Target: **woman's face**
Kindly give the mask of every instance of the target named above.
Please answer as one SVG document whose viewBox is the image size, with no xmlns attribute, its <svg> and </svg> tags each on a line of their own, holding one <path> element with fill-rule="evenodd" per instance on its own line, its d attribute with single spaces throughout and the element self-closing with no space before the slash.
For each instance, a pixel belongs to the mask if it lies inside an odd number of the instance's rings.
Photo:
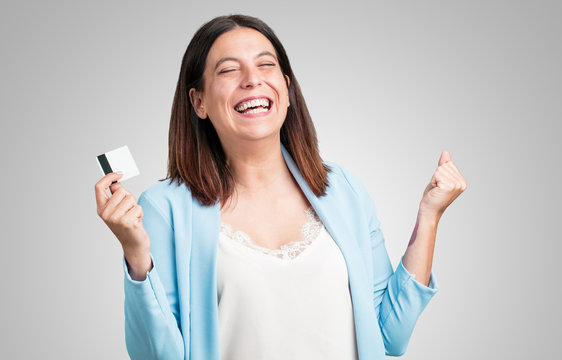
<svg viewBox="0 0 562 360">
<path fill-rule="evenodd" d="M 278 63 L 275 49 L 268 39 L 258 31 L 250 28 L 240 27 L 227 32 L 218 37 L 209 51 L 203 76 L 203 92 L 190 89 L 190 98 L 195 110 L 201 119 L 209 118 L 218 134 L 223 144 L 234 145 L 244 140 L 258 140 L 278 135 L 285 118 L 289 104 L 288 85 L 289 78 L 283 75 Z"/>
</svg>

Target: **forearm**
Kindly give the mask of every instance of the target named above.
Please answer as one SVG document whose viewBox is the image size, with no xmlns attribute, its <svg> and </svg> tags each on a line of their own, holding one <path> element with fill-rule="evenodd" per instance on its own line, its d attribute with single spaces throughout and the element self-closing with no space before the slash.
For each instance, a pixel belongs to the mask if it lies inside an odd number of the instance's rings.
<svg viewBox="0 0 562 360">
<path fill-rule="evenodd" d="M 133 250 L 124 248 L 124 255 L 129 271 L 131 278 L 136 281 L 144 281 L 146 278 L 146 274 L 153 268 L 152 259 L 151 261 L 149 249 L 144 250 L 132 249 Z"/>
<path fill-rule="evenodd" d="M 408 249 L 394 272 L 390 277 L 381 301 L 379 321 L 387 355 L 398 356 L 404 353 L 418 318 L 429 301 L 438 290 L 437 283 L 431 275 L 431 266 L 437 221 L 430 221 L 418 215 L 416 223 Z"/>
<path fill-rule="evenodd" d="M 418 211 L 416 223 L 409 243 L 402 261 L 405 268 L 409 273 L 414 274 L 416 280 L 426 286 L 428 286 L 430 278 L 438 223 L 440 217 L 436 215 L 425 215 Z"/>
</svg>

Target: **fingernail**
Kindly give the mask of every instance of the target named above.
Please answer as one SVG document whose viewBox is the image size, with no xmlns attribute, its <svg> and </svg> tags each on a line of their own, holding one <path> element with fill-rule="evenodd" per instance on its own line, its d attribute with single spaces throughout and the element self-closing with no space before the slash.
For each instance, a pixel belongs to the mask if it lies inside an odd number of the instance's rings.
<svg viewBox="0 0 562 360">
<path fill-rule="evenodd" d="M 117 171 L 113 173 L 120 175 L 121 175 L 124 173 L 121 171 Z"/>
</svg>

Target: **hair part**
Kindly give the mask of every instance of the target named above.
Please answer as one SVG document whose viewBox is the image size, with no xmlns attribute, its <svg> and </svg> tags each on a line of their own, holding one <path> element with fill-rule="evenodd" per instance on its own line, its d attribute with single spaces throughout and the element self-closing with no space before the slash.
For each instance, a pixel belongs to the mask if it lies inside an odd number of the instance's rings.
<svg viewBox="0 0 562 360">
<path fill-rule="evenodd" d="M 198 117 L 189 98 L 189 91 L 193 88 L 197 91 L 203 91 L 203 75 L 208 54 L 215 40 L 221 35 L 236 28 L 245 27 L 257 30 L 267 38 L 276 50 L 279 65 L 284 76 L 288 76 L 290 80 L 288 87 L 290 105 L 287 110 L 287 114 L 280 131 L 280 140 L 290 154 L 307 184 L 317 197 L 325 195 L 328 185 L 328 174 L 331 170 L 329 166 L 323 163 L 319 153 L 316 132 L 299 85 L 294 75 L 284 48 L 272 29 L 258 18 L 242 15 L 218 16 L 206 23 L 195 33 L 184 54 L 172 107 L 169 131 L 167 177 L 159 181 L 170 179 L 180 184 L 185 183 L 195 198 L 204 206 L 214 205 L 219 200 L 223 206 L 235 193 L 235 181 L 216 131 L 211 122 Z"/>
</svg>

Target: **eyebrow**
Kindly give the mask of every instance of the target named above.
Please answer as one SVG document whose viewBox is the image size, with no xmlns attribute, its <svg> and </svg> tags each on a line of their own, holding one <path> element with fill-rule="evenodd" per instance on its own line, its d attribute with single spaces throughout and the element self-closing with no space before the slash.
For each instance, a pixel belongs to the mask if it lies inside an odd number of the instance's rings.
<svg viewBox="0 0 562 360">
<path fill-rule="evenodd" d="M 217 61 L 216 65 L 215 66 L 215 71 L 219 66 L 219 65 L 227 61 L 237 61 L 238 63 L 239 59 L 238 58 L 230 57 L 224 57 Z M 263 51 L 254 57 L 256 59 L 263 56 L 271 56 L 277 60 L 276 56 L 269 51 L 265 50 L 267 51 Z"/>
</svg>

